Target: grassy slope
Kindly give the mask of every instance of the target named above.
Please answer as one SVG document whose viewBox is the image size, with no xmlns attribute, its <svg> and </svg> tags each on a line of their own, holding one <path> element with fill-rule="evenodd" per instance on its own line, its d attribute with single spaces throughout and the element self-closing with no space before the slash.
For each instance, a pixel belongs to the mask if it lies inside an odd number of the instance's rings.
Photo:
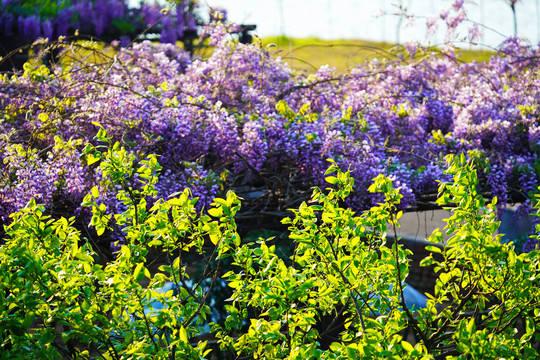
<svg viewBox="0 0 540 360">
<path fill-rule="evenodd" d="M 313 72 L 321 66 L 327 64 L 332 67 L 335 67 L 338 72 L 346 72 L 359 64 L 375 58 L 381 59 L 395 59 L 402 47 L 387 43 L 383 43 L 358 40 L 323 40 L 315 38 L 297 39 L 293 39 L 281 37 L 262 38 L 262 44 L 268 51 L 276 56 L 279 56 L 294 69 Z M 493 52 L 478 50 L 457 50 L 458 58 L 463 61 L 469 61 L 473 60 L 482 61 L 488 60 L 494 53 Z"/>
<path fill-rule="evenodd" d="M 385 59 L 390 60 L 396 59 L 399 54 L 403 52 L 403 47 L 388 43 L 357 40 L 323 40 L 315 38 L 295 39 L 280 37 L 270 37 L 261 39 L 263 47 L 275 56 L 279 56 L 295 70 L 303 70 L 313 73 L 322 65 L 328 65 L 335 68 L 340 73 L 346 73 L 357 65 L 376 58 L 382 61 Z M 80 60 L 85 59 L 93 63 L 107 62 L 114 53 L 109 47 L 104 49 L 101 44 L 93 51 L 85 50 L 85 42 L 76 42 L 73 49 L 64 54 L 63 62 L 67 61 L 71 58 Z M 487 61 L 495 52 L 476 50 L 457 50 L 458 59 L 462 61 Z M 213 51 L 212 47 L 203 46 L 196 49 L 195 53 L 204 58 L 209 57 Z M 178 45 L 183 46 L 179 41 Z"/>
</svg>

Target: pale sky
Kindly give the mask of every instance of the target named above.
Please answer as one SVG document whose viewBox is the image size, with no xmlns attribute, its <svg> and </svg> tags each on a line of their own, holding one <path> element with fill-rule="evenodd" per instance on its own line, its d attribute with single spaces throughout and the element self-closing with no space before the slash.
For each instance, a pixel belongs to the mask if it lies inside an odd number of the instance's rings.
<svg viewBox="0 0 540 360">
<path fill-rule="evenodd" d="M 201 5 L 228 9 L 229 19 L 237 23 L 257 25 L 257 35 L 261 36 L 282 35 L 299 38 L 312 37 L 327 39 L 359 39 L 379 41 L 397 42 L 399 17 L 394 15 L 399 9 L 394 5 L 401 4 L 407 8 L 408 12 L 417 16 L 411 24 L 406 18 L 400 22 L 399 42 L 414 40 L 425 43 L 426 16 L 438 15 L 440 10 L 451 6 L 453 0 L 200 0 Z M 513 34 L 513 21 L 511 9 L 506 0 L 465 0 L 469 19 L 482 24 L 497 31 L 485 29 L 483 43 L 493 47 L 497 46 L 505 37 Z M 521 0 L 516 5 L 518 20 L 518 34 L 527 38 L 533 43 L 540 42 L 540 0 Z M 443 41 L 442 33 L 430 40 L 431 44 L 437 44 Z M 139 0 L 129 0 L 137 4 Z"/>
</svg>

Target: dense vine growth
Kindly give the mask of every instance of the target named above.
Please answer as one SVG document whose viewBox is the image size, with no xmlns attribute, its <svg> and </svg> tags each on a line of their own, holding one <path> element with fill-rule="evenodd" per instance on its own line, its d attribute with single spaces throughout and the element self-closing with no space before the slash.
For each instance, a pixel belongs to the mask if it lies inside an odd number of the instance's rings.
<svg viewBox="0 0 540 360">
<path fill-rule="evenodd" d="M 127 44 L 131 41 L 133 36 L 146 32 L 158 33 L 162 42 L 173 43 L 184 36 L 185 31 L 196 31 L 197 21 L 194 9 L 197 5 L 195 1 L 185 0 L 177 2 L 172 14 L 163 11 L 160 5 L 141 4 L 139 8 L 131 8 L 127 0 L 30 0 L 22 1 L 14 0 L 4 0 L 0 5 L 0 35 L 3 39 L 1 50 L 12 41 L 19 46 L 31 43 L 40 38 L 55 39 L 59 37 L 72 35 L 76 32 L 101 39 L 119 38 Z"/>
<path fill-rule="evenodd" d="M 538 120 L 538 49 L 513 38 L 502 44 L 499 53 L 486 63 L 461 63 L 450 53 L 423 52 L 415 48 L 396 53 L 394 58 L 371 62 L 357 67 L 348 74 L 338 74 L 330 67 L 321 67 L 314 75 L 294 71 L 258 44 L 239 44 L 229 40 L 226 26 L 215 25 L 212 34 L 215 49 L 208 59 L 193 57 L 174 45 L 145 42 L 103 53 L 98 45 L 90 42 L 65 47 L 62 65 L 51 67 L 28 63 L 23 73 L 4 74 L 0 80 L 1 134 L 2 162 L 1 166 L 0 217 L 7 224 L 9 214 L 20 209 L 34 196 L 54 213 L 79 214 L 82 195 L 98 182 L 99 174 L 94 168 L 80 162 L 80 145 L 93 139 L 99 124 L 135 154 L 158 154 L 164 175 L 157 186 L 160 195 L 165 197 L 189 186 L 202 207 L 221 191 L 233 188 L 253 203 L 252 212 L 279 212 L 300 202 L 309 186 L 322 185 L 327 158 L 333 159 L 343 168 L 350 168 L 357 189 L 347 202 L 354 209 L 365 209 L 379 202 L 379 196 L 365 191 L 375 176 L 382 173 L 395 179 L 403 194 L 402 208 L 430 206 L 437 184 L 435 179 L 443 179 L 442 155 L 474 149 L 482 174 L 482 191 L 487 195 L 497 196 L 501 205 L 518 201 L 523 203 L 521 213 L 527 213 L 531 193 L 538 184 L 540 127 Z M 83 50 L 96 53 L 99 61 L 92 63 L 70 59 L 72 53 Z M 118 202 L 103 190 L 101 200 L 113 210 Z"/>
</svg>

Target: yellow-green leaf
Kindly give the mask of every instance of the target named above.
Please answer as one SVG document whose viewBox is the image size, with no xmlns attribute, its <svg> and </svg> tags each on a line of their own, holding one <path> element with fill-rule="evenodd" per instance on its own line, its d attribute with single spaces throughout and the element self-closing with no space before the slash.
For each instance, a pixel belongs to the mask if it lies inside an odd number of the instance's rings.
<svg viewBox="0 0 540 360">
<path fill-rule="evenodd" d="M 414 351 L 414 349 L 412 345 L 406 341 L 402 341 L 402 343 L 401 343 L 404 349 L 405 350 L 410 353 Z"/>
<path fill-rule="evenodd" d="M 182 326 L 181 326 L 179 334 L 179 337 L 180 341 L 187 343 L 188 341 L 187 333 L 184 327 Z"/>
</svg>

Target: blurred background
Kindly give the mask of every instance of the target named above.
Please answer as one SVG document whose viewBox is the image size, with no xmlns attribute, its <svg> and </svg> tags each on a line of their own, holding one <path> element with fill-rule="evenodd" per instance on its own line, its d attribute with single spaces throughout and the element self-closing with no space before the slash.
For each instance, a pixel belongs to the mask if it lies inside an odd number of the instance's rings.
<svg viewBox="0 0 540 360">
<path fill-rule="evenodd" d="M 230 20 L 237 23 L 258 25 L 256 33 L 259 37 L 282 36 L 297 38 L 313 37 L 330 40 L 337 39 L 357 39 L 381 42 L 400 43 L 415 40 L 425 44 L 436 45 L 443 42 L 444 34 L 441 28 L 432 39 L 426 39 L 426 21 L 429 16 L 437 16 L 442 9 L 449 8 L 454 0 L 261 0 L 257 1 L 247 0 L 207 0 L 200 2 L 202 6 L 222 8 L 226 9 Z M 465 0 L 468 19 L 486 26 L 483 39 L 479 44 L 489 47 L 496 47 L 507 37 L 514 34 L 514 22 L 509 0 Z M 540 42 L 540 0 L 518 0 L 515 5 L 518 35 L 526 37 L 532 44 Z M 402 16 L 405 12 L 415 16 L 406 18 Z"/>
</svg>

